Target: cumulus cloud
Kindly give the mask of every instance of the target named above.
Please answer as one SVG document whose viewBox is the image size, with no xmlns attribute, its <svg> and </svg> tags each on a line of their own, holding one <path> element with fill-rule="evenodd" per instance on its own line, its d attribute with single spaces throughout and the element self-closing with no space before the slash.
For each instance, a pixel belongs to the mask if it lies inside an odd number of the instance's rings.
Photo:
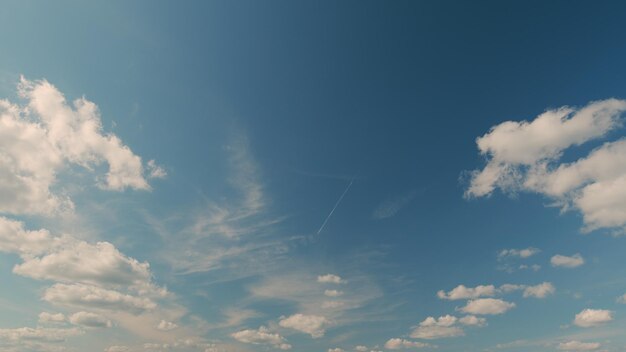
<svg viewBox="0 0 626 352">
<path fill-rule="evenodd" d="M 139 313 L 156 308 L 156 303 L 150 299 L 145 297 L 139 297 L 123 293 L 113 290 L 106 289 L 96 286 L 81 284 L 56 284 L 46 289 L 43 295 L 43 300 L 56 305 L 82 308 L 101 309 Z"/>
<path fill-rule="evenodd" d="M 73 314 L 68 319 L 72 324 L 86 327 L 95 328 L 99 328 L 112 327 L 112 322 L 105 317 L 101 315 L 94 313 L 82 311 Z"/>
<path fill-rule="evenodd" d="M 431 347 L 427 344 L 422 342 L 414 341 L 398 338 L 392 338 L 387 341 L 384 346 L 385 348 L 394 350 L 401 349 L 407 349 L 418 348 Z"/>
<path fill-rule="evenodd" d="M 159 330 L 164 331 L 169 331 L 178 328 L 178 325 L 172 322 L 164 320 L 161 320 L 157 326 L 156 328 Z"/>
<path fill-rule="evenodd" d="M 41 312 L 38 317 L 38 322 L 41 323 L 60 323 L 65 322 L 66 318 L 64 314 L 60 313 Z"/>
<path fill-rule="evenodd" d="M 292 346 L 287 343 L 286 339 L 277 333 L 272 333 L 265 327 L 261 326 L 256 330 L 248 329 L 239 331 L 230 335 L 235 339 L 240 342 L 250 344 L 266 344 L 282 350 L 289 350 Z"/>
<path fill-rule="evenodd" d="M 100 187 L 112 190 L 121 190 L 128 188 L 148 190 L 150 187 L 144 176 L 144 168 L 140 157 L 135 154 L 114 134 L 104 132 L 97 106 L 84 98 L 77 99 L 70 104 L 56 87 L 46 81 L 30 81 L 22 78 L 18 87 L 19 94 L 25 101 L 26 105 L 18 105 L 5 100 L 0 100 L 0 149 L 2 153 L 0 160 L 0 193 L 4 195 L 0 200 L 0 212 L 14 214 L 39 214 L 48 215 L 72 209 L 74 204 L 67 195 L 54 193 L 52 190 L 57 181 L 57 175 L 62 171 L 72 166 L 79 166 L 88 171 L 97 170 L 97 166 L 107 163 L 108 170 L 101 180 L 96 174 L 97 181 Z M 152 163 L 151 170 L 159 177 L 163 172 L 156 169 L 156 164 Z"/>
<path fill-rule="evenodd" d="M 551 258 L 551 262 L 552 266 L 556 267 L 573 268 L 583 265 L 585 261 L 580 254 L 576 254 L 572 256 L 556 255 Z"/>
<path fill-rule="evenodd" d="M 81 241 L 74 241 L 56 251 L 41 257 L 36 257 L 26 260 L 21 264 L 15 266 L 13 270 L 16 274 L 42 280 L 51 280 L 61 282 L 78 282 L 92 284 L 123 286 L 141 286 L 150 281 L 151 274 L 147 263 L 141 263 L 134 259 L 124 255 L 111 244 L 107 242 L 100 242 L 93 244 Z"/>
<path fill-rule="evenodd" d="M 437 295 L 440 299 L 455 300 L 475 298 L 486 296 L 493 296 L 496 292 L 496 288 L 492 285 L 480 285 L 473 288 L 464 286 L 465 285 L 460 285 L 446 293 L 444 290 L 438 291 Z"/>
<path fill-rule="evenodd" d="M 458 319 L 455 317 L 450 315 L 446 315 L 438 318 L 428 317 L 415 328 L 410 335 L 411 338 L 428 339 L 436 339 L 453 337 L 464 336 L 464 332 L 461 328 L 454 326 Z"/>
<path fill-rule="evenodd" d="M 622 125 L 620 117 L 626 109 L 626 100 L 609 99 L 590 103 L 581 109 L 566 107 L 547 111 L 531 121 L 516 122 L 508 121 L 495 126 L 483 136 L 477 139 L 478 148 L 488 161 L 484 169 L 474 171 L 471 175 L 470 185 L 465 193 L 466 197 L 480 197 L 489 195 L 498 188 L 506 192 L 527 191 L 540 193 L 553 199 L 565 209 L 575 208 L 582 213 L 586 231 L 602 228 L 623 228 L 626 224 L 626 145 L 626 139 L 605 143 L 585 157 L 570 163 L 561 162 L 561 156 L 566 149 L 606 135 L 610 131 Z"/>
<path fill-rule="evenodd" d="M 346 352 L 341 348 L 329 348 L 327 352 Z"/>
<path fill-rule="evenodd" d="M 549 282 L 544 282 L 534 286 L 527 286 L 524 290 L 523 297 L 527 297 L 544 298 L 552 294 L 556 291 L 554 285 Z"/>
<path fill-rule="evenodd" d="M 355 347 L 355 350 L 359 352 L 364 352 L 368 350 L 367 346 L 359 345 Z"/>
<path fill-rule="evenodd" d="M 468 301 L 466 305 L 459 310 L 469 314 L 488 315 L 497 315 L 502 314 L 515 307 L 515 303 L 505 301 L 500 299 L 486 298 L 482 298 Z"/>
<path fill-rule="evenodd" d="M 612 312 L 610 310 L 592 309 L 585 309 L 576 315 L 573 323 L 578 326 L 583 327 L 591 327 L 598 326 L 613 320 Z"/>
<path fill-rule="evenodd" d="M 321 275 L 317 277 L 317 282 L 323 283 L 327 283 L 340 284 L 345 283 L 345 280 L 340 277 L 340 276 L 332 274 L 327 274 L 325 275 Z"/>
<path fill-rule="evenodd" d="M 318 338 L 322 337 L 325 333 L 326 328 L 330 325 L 330 321 L 324 317 L 315 315 L 294 314 L 294 315 L 284 318 L 279 321 L 279 325 L 282 327 L 289 328 L 306 333 L 310 335 L 314 338 Z"/>
<path fill-rule="evenodd" d="M 601 343 L 597 343 L 587 342 L 587 343 L 574 340 L 572 341 L 558 343 L 557 349 L 565 351 L 591 351 L 596 350 L 601 347 Z"/>
</svg>

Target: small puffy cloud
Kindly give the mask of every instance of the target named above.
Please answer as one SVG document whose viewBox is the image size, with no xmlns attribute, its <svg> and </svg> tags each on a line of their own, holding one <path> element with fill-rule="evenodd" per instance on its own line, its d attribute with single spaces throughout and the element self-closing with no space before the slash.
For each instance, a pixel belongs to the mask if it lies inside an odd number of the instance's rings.
<svg viewBox="0 0 626 352">
<path fill-rule="evenodd" d="M 346 352 L 341 348 L 329 348 L 327 352 Z"/>
<path fill-rule="evenodd" d="M 94 309 L 101 309 L 139 313 L 156 308 L 156 304 L 148 298 L 144 297 L 138 297 L 112 290 L 105 289 L 100 287 L 81 284 L 56 284 L 51 287 L 46 289 L 43 295 L 43 300 L 56 305 Z"/>
<path fill-rule="evenodd" d="M 464 332 L 461 328 L 454 326 L 457 321 L 456 317 L 449 315 L 442 316 L 437 319 L 433 317 L 428 317 L 423 321 L 412 332 L 410 338 L 429 339 L 438 339 L 443 338 L 463 336 Z"/>
<path fill-rule="evenodd" d="M 230 335 L 235 339 L 240 342 L 250 344 L 261 344 L 270 345 L 276 348 L 283 350 L 289 350 L 292 346 L 287 343 L 284 337 L 283 337 L 277 333 L 272 333 L 265 327 L 261 326 L 258 330 L 247 329 L 236 332 Z"/>
<path fill-rule="evenodd" d="M 515 307 L 515 303 L 509 302 L 500 299 L 486 298 L 481 299 L 477 299 L 468 301 L 466 305 L 459 310 L 469 314 L 488 315 L 497 315 L 502 314 Z"/>
<path fill-rule="evenodd" d="M 467 287 L 463 285 L 459 285 L 447 293 L 444 290 L 438 291 L 437 295 L 440 299 L 455 300 L 475 298 L 486 296 L 493 296 L 496 292 L 496 288 L 492 285 L 480 285 L 473 288 L 471 287 Z"/>
<path fill-rule="evenodd" d="M 325 333 L 326 328 L 330 325 L 330 321 L 323 316 L 309 315 L 300 314 L 298 313 L 286 318 L 284 318 L 279 321 L 279 325 L 285 328 L 289 328 L 309 334 L 311 337 L 316 338 L 322 337 Z"/>
<path fill-rule="evenodd" d="M 430 345 L 422 342 L 414 341 L 398 338 L 392 338 L 387 341 L 384 346 L 385 348 L 393 350 L 402 349 L 422 348 L 426 347 L 430 347 Z"/>
<path fill-rule="evenodd" d="M 64 314 L 60 313 L 41 312 L 38 317 L 39 324 L 40 323 L 60 323 L 65 322 L 66 318 Z"/>
<path fill-rule="evenodd" d="M 155 327 L 159 330 L 164 331 L 169 331 L 178 328 L 178 325 L 172 322 L 164 320 L 161 320 L 157 326 Z"/>
<path fill-rule="evenodd" d="M 544 282 L 534 286 L 527 286 L 524 290 L 523 297 L 527 297 L 544 298 L 554 293 L 556 289 L 550 282 Z"/>
<path fill-rule="evenodd" d="M 551 258 L 551 262 L 552 266 L 556 267 L 573 268 L 583 265 L 585 261 L 580 254 L 576 254 L 572 256 L 556 255 Z"/>
<path fill-rule="evenodd" d="M 345 280 L 340 277 L 340 276 L 332 274 L 327 274 L 325 275 L 321 275 L 317 277 L 317 282 L 322 283 L 329 283 L 338 284 L 345 283 Z"/>
<path fill-rule="evenodd" d="M 481 327 L 486 326 L 487 323 L 486 318 L 481 317 L 477 317 L 473 315 L 469 315 L 467 316 L 462 317 L 459 319 L 459 323 L 469 326 L 476 326 Z"/>
<path fill-rule="evenodd" d="M 328 289 L 324 291 L 324 295 L 330 297 L 337 297 L 343 295 L 343 292 L 338 290 L 328 290 Z"/>
<path fill-rule="evenodd" d="M 161 179 L 167 177 L 167 172 L 161 167 L 157 165 L 156 164 L 155 160 L 149 160 L 147 164 L 147 169 L 149 178 L 156 178 Z"/>
<path fill-rule="evenodd" d="M 68 320 L 73 324 L 92 328 L 98 328 L 111 327 L 112 325 L 111 321 L 104 317 L 98 314 L 89 312 L 82 311 L 74 314 L 70 316 Z"/>
<path fill-rule="evenodd" d="M 367 347 L 362 345 L 359 345 L 355 347 L 355 350 L 359 352 L 365 352 L 369 349 Z"/>
<path fill-rule="evenodd" d="M 591 351 L 596 350 L 601 347 L 601 343 L 596 343 L 586 342 L 588 343 L 572 340 L 574 341 L 562 342 L 558 344 L 557 349 L 565 351 Z"/>
<path fill-rule="evenodd" d="M 592 327 L 604 324 L 613 320 L 612 312 L 610 310 L 592 309 L 585 309 L 576 315 L 573 323 L 580 327 Z"/>
<path fill-rule="evenodd" d="M 528 247 L 530 248 L 522 249 L 505 249 L 501 250 L 498 254 L 498 258 L 501 259 L 509 257 L 526 258 L 530 257 L 540 252 L 540 250 L 536 248 Z"/>
</svg>

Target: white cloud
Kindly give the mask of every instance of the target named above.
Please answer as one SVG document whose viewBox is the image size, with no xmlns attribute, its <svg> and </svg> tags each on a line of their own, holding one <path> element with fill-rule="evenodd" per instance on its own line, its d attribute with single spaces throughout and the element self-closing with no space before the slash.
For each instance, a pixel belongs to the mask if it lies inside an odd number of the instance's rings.
<svg viewBox="0 0 626 352">
<path fill-rule="evenodd" d="M 344 281 L 340 276 L 332 274 L 328 274 L 324 275 L 321 275 L 317 277 L 317 282 L 324 283 L 329 283 L 338 284 L 345 283 L 345 279 Z"/>
<path fill-rule="evenodd" d="M 27 259 L 21 264 L 15 266 L 13 270 L 16 274 L 42 280 L 52 280 L 67 283 L 78 282 L 99 285 L 128 286 L 140 287 L 148 285 L 151 278 L 148 263 L 141 263 L 134 259 L 124 255 L 108 242 L 99 242 L 95 244 L 91 244 L 81 241 L 74 241 L 56 251 L 40 257 L 35 257 Z"/>
<path fill-rule="evenodd" d="M 178 328 L 178 325 L 172 322 L 164 320 L 161 320 L 157 326 L 156 328 L 159 330 L 164 331 L 169 331 Z"/>
<path fill-rule="evenodd" d="M 464 286 L 465 285 L 460 285 L 446 293 L 444 290 L 438 291 L 437 295 L 440 299 L 455 300 L 465 299 L 472 298 L 476 298 L 484 296 L 491 296 L 495 295 L 496 291 L 495 287 L 492 285 L 480 285 L 473 288 Z"/>
<path fill-rule="evenodd" d="M 613 320 L 612 312 L 608 310 L 594 309 L 585 309 L 576 315 L 574 320 L 574 324 L 581 327 L 591 327 L 601 325 L 605 323 L 609 322 Z"/>
<path fill-rule="evenodd" d="M 624 228 L 626 224 L 626 152 L 626 139 L 606 143 L 589 154 L 589 155 L 571 163 L 562 163 L 560 159 L 564 150 L 603 136 L 608 132 L 622 125 L 620 116 L 626 109 L 626 101 L 613 99 L 608 100 L 593 102 L 578 110 L 566 107 L 546 112 L 530 122 L 519 122 L 508 121 L 494 127 L 485 135 L 477 139 L 479 151 L 488 157 L 488 163 L 482 171 L 473 171 L 470 185 L 466 192 L 466 197 L 478 197 L 490 195 L 497 187 L 506 192 L 522 190 L 540 193 L 552 198 L 566 210 L 570 208 L 578 209 L 582 213 L 586 231 L 602 228 Z"/>
<path fill-rule="evenodd" d="M 515 307 L 515 303 L 507 302 L 500 299 L 486 298 L 481 299 L 469 300 L 465 306 L 459 309 L 466 313 L 472 314 L 487 315 L 495 315 L 502 314 Z"/>
<path fill-rule="evenodd" d="M 392 338 L 387 341 L 384 346 L 385 348 L 394 350 L 401 349 L 407 349 L 418 348 L 431 347 L 427 344 L 422 342 L 414 341 L 398 338 Z"/>
<path fill-rule="evenodd" d="M 0 329 L 0 340 L 6 340 L 16 342 L 28 340 L 34 341 L 63 342 L 69 337 L 78 335 L 84 333 L 80 330 L 75 328 L 62 329 L 54 328 L 47 328 L 37 327 L 39 328 L 21 327 L 23 328 L 5 329 Z"/>
<path fill-rule="evenodd" d="M 570 351 L 591 351 L 596 350 L 601 347 L 601 343 L 596 343 L 586 342 L 588 343 L 572 340 L 574 341 L 563 342 L 559 343 L 557 347 L 559 350 Z"/>
<path fill-rule="evenodd" d="M 524 289 L 523 296 L 526 297 L 544 298 L 554 293 L 556 289 L 550 282 L 544 282 L 534 286 L 528 286 Z"/>
<path fill-rule="evenodd" d="M 464 332 L 461 328 L 454 326 L 457 321 L 456 317 L 449 315 L 442 316 L 437 319 L 433 317 L 428 317 L 423 321 L 412 332 L 410 338 L 429 339 L 436 339 L 453 337 L 464 336 Z"/>
<path fill-rule="evenodd" d="M 128 352 L 131 350 L 130 347 L 126 346 L 118 345 L 112 345 L 114 346 L 110 346 L 105 349 L 105 352 Z"/>
<path fill-rule="evenodd" d="M 68 319 L 72 324 L 86 327 L 97 328 L 112 327 L 112 322 L 105 317 L 101 315 L 94 313 L 82 311 L 73 314 Z"/>
<path fill-rule="evenodd" d="M 508 257 L 516 257 L 524 259 L 532 256 L 540 252 L 540 250 L 536 248 L 530 247 L 529 248 L 523 249 L 505 249 L 501 250 L 498 254 L 498 258 L 501 259 Z"/>
<path fill-rule="evenodd" d="M 583 265 L 585 261 L 580 254 L 576 254 L 572 256 L 556 255 L 551 258 L 551 262 L 552 266 L 557 267 L 574 268 Z"/>
<path fill-rule="evenodd" d="M 343 349 L 339 348 L 329 348 L 327 352 L 346 352 Z"/>
<path fill-rule="evenodd" d="M 365 352 L 369 349 L 367 347 L 362 345 L 359 345 L 355 347 L 355 350 L 359 352 Z"/>
<path fill-rule="evenodd" d="M 56 305 L 84 308 L 134 312 L 139 313 L 156 308 L 156 304 L 151 299 L 144 297 L 138 297 L 112 290 L 106 289 L 100 287 L 81 284 L 56 284 L 51 287 L 46 289 L 43 295 L 43 300 Z"/>
<path fill-rule="evenodd" d="M 20 94 L 26 101 L 25 107 L 13 104 L 6 100 L 0 100 L 0 149 L 2 153 L 0 160 L 0 192 L 3 196 L 0 200 L 0 212 L 14 214 L 41 214 L 48 215 L 72 209 L 74 204 L 66 194 L 55 194 L 52 190 L 57 181 L 57 174 L 73 165 L 82 166 L 85 170 L 94 171 L 99 164 L 108 163 L 108 171 L 100 184 L 102 188 L 117 190 L 130 188 L 146 190 L 150 188 L 144 176 L 141 158 L 133 153 L 116 135 L 103 132 L 100 117 L 97 106 L 84 98 L 77 99 L 70 105 L 58 89 L 46 81 L 29 81 L 22 78 L 18 88 Z"/>
<path fill-rule="evenodd" d="M 283 350 L 289 350 L 292 346 L 288 344 L 286 340 L 282 336 L 277 333 L 272 333 L 265 327 L 261 326 L 258 330 L 250 330 L 252 329 L 242 330 L 231 334 L 231 337 L 243 343 L 252 344 L 266 344 L 274 346 L 276 348 Z"/>
<path fill-rule="evenodd" d="M 324 295 L 330 297 L 337 297 L 343 295 L 343 292 L 339 290 L 328 290 L 328 289 L 324 291 Z"/>
<path fill-rule="evenodd" d="M 481 317 L 477 317 L 473 315 L 468 315 L 459 319 L 459 322 L 464 325 L 471 326 L 476 326 L 481 327 L 486 326 L 487 323 L 486 318 Z"/>
<path fill-rule="evenodd" d="M 326 328 L 330 325 L 330 321 L 323 316 L 311 315 L 306 315 L 298 313 L 288 317 L 284 318 L 279 321 L 279 325 L 282 327 L 289 328 L 300 331 L 306 333 L 310 335 L 314 338 L 318 338 L 322 337 L 325 333 Z"/>
<path fill-rule="evenodd" d="M 40 323 L 60 323 L 65 322 L 66 319 L 64 314 L 60 313 L 41 312 L 38 317 L 39 324 Z"/>
</svg>

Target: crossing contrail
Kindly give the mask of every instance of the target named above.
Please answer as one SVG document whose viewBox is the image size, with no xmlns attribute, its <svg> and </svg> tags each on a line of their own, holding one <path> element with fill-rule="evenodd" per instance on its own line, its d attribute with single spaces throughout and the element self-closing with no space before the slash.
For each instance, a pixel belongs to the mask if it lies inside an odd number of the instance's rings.
<svg viewBox="0 0 626 352">
<path fill-rule="evenodd" d="M 355 178 L 356 177 L 353 177 L 347 187 L 341 195 L 330 212 L 317 232 L 318 236 L 320 233 L 324 228 L 330 218 L 344 197 L 349 190 L 352 185 Z"/>
</svg>

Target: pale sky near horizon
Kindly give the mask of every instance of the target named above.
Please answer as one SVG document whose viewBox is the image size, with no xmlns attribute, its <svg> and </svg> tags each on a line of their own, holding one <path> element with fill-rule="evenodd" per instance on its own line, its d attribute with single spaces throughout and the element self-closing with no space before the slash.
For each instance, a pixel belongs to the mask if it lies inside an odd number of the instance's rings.
<svg viewBox="0 0 626 352">
<path fill-rule="evenodd" d="M 303 352 L 450 351 L 626 351 L 626 73 L 626 4 L 618 2 L 304 1 L 0 1 L 0 319 L 0 351 L 204 352 L 291 351 Z"/>
</svg>

